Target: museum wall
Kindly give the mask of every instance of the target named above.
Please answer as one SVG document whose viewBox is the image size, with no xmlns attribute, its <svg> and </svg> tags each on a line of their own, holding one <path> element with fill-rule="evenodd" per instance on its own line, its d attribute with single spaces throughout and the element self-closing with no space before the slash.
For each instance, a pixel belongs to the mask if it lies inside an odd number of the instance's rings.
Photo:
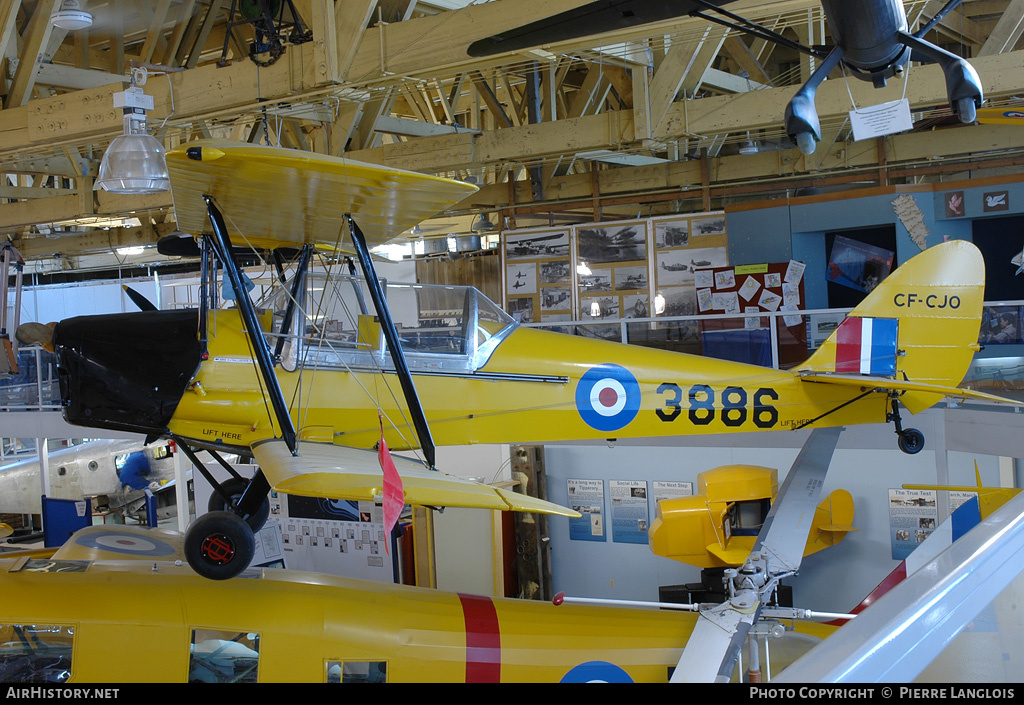
<svg viewBox="0 0 1024 705">
<path fill-rule="evenodd" d="M 928 247 L 948 239 L 972 239 L 972 224 L 977 219 L 1003 218 L 1024 213 L 1024 183 L 1020 176 L 951 182 L 913 187 L 874 188 L 840 194 L 788 198 L 726 207 L 730 265 L 742 265 L 793 258 L 807 263 L 806 309 L 828 308 L 824 277 L 813 274 L 826 271 L 825 233 L 892 225 L 896 234 L 896 265 L 903 262 L 922 250 L 914 238 L 922 239 Z M 1024 248 L 1024 234 L 1009 228 L 1006 236 L 1016 242 L 1018 251 Z M 988 263 L 993 275 L 1012 276 L 1013 270 L 1005 272 L 998 263 Z M 946 208 L 951 200 L 960 209 Z"/>
<path fill-rule="evenodd" d="M 808 432 L 777 433 L 679 438 L 676 446 L 671 440 L 595 445 L 551 445 L 544 447 L 550 501 L 570 504 L 568 482 L 581 479 L 600 480 L 604 486 L 604 536 L 599 540 L 571 538 L 570 519 L 554 518 L 550 522 L 554 589 L 570 595 L 619 599 L 658 600 L 658 586 L 700 582 L 700 569 L 653 555 L 646 543 L 632 543 L 637 532 L 622 532 L 616 541 L 616 511 L 610 498 L 611 481 L 644 480 L 650 490 L 655 482 L 691 482 L 696 493 L 697 474 L 727 464 L 751 464 L 778 469 L 780 486 Z M 977 459 L 984 485 L 999 486 L 999 457 L 955 450 L 937 452 L 945 437 L 946 411 L 928 410 L 905 421 L 924 432 L 930 447 L 912 457 L 897 450 L 892 427 L 882 424 L 851 427 L 844 431 L 825 483 L 824 494 L 843 487 L 853 495 L 856 530 L 837 545 L 806 558 L 799 576 L 784 582 L 793 587 L 796 606 L 825 611 L 849 611 L 900 562 L 893 559 L 888 492 L 905 484 L 975 485 L 974 463 Z M 654 493 L 649 491 L 648 527 L 655 517 Z"/>
</svg>

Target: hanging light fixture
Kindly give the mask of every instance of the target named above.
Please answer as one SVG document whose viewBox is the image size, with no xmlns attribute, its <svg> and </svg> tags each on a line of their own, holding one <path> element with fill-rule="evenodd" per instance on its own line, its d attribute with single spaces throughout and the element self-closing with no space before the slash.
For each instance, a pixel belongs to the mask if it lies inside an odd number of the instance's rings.
<svg viewBox="0 0 1024 705">
<path fill-rule="evenodd" d="M 55 27 L 66 30 L 77 30 L 89 27 L 93 24 L 93 19 L 91 14 L 82 10 L 82 3 L 78 0 L 62 0 L 58 9 L 50 16 L 50 23 Z"/>
<path fill-rule="evenodd" d="M 471 232 L 484 232 L 494 230 L 496 226 L 487 218 L 486 214 L 481 213 L 473 223 L 471 227 Z"/>
<path fill-rule="evenodd" d="M 146 132 L 146 112 L 154 107 L 153 97 L 144 93 L 141 87 L 145 82 L 145 69 L 135 69 L 132 74 L 131 86 L 127 90 L 113 94 L 115 108 L 122 107 L 124 133 L 112 141 L 103 157 L 94 189 L 123 194 L 147 194 L 165 191 L 170 188 L 169 174 L 165 158 L 165 151 L 161 143 Z"/>
</svg>

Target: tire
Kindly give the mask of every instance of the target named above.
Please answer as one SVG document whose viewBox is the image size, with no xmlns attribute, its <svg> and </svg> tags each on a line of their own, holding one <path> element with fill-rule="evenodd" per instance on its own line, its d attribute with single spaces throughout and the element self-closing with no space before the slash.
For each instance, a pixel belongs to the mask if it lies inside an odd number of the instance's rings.
<svg viewBox="0 0 1024 705">
<path fill-rule="evenodd" d="M 898 438 L 898 446 L 904 453 L 911 454 L 915 454 L 919 452 L 924 448 L 925 440 L 923 433 L 916 429 L 906 429 Z"/>
<path fill-rule="evenodd" d="M 956 101 L 956 112 L 961 123 L 966 124 L 971 124 L 975 122 L 977 117 L 975 100 L 972 96 L 965 98 L 961 98 Z"/>
<path fill-rule="evenodd" d="M 214 580 L 223 580 L 235 577 L 248 567 L 255 553 L 255 541 L 253 532 L 244 519 L 229 511 L 209 512 L 199 517 L 191 524 L 186 532 L 184 542 L 184 552 L 189 565 L 201 576 Z"/>
<path fill-rule="evenodd" d="M 254 514 L 243 517 L 254 533 L 258 532 L 263 527 L 270 515 L 270 509 L 269 498 L 264 498 L 259 508 Z M 231 478 L 220 485 L 224 492 L 231 497 L 232 504 L 237 504 L 243 493 L 248 486 L 248 481 L 235 478 Z M 233 507 L 226 505 L 222 497 L 216 491 L 211 495 L 208 505 L 208 512 L 232 511 Z"/>
<path fill-rule="evenodd" d="M 800 132 L 795 135 L 794 140 L 800 152 L 805 155 L 809 155 L 815 152 L 816 146 L 816 141 L 813 134 L 809 132 Z"/>
</svg>

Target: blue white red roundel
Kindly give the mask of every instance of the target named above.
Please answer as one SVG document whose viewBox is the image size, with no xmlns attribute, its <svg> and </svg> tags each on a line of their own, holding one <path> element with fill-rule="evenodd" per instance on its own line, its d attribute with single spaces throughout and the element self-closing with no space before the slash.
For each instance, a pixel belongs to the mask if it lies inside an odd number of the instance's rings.
<svg viewBox="0 0 1024 705">
<path fill-rule="evenodd" d="M 565 683 L 633 683 L 632 679 L 626 671 L 614 664 L 603 661 L 591 661 L 576 666 L 564 675 L 560 682 Z"/>
<path fill-rule="evenodd" d="M 593 428 L 602 431 L 616 431 L 628 425 L 636 416 L 640 407 L 640 388 L 634 376 L 626 369 L 618 365 L 608 363 L 591 368 L 581 377 L 576 389 L 576 406 L 583 421 Z"/>
<path fill-rule="evenodd" d="M 155 557 L 173 555 L 176 551 L 171 545 L 155 537 L 144 537 L 132 534 L 111 531 L 107 532 L 91 533 L 76 538 L 76 543 L 83 546 L 117 553 L 137 555 L 145 555 Z"/>
</svg>

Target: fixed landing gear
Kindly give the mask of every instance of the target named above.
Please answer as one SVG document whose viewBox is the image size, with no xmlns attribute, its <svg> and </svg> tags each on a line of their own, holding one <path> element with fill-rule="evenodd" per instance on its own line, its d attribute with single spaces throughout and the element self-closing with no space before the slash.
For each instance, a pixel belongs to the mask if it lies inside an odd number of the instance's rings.
<svg viewBox="0 0 1024 705">
<path fill-rule="evenodd" d="M 221 484 L 220 490 L 229 496 L 231 501 L 230 505 L 226 504 L 224 498 L 216 491 L 211 495 L 208 505 L 208 512 L 229 511 L 238 506 L 242 496 L 249 484 L 246 480 L 238 478 L 231 478 Z M 270 507 L 269 498 L 265 497 L 256 510 L 251 514 L 242 516 L 254 533 L 259 531 L 264 525 L 270 514 Z"/>
<path fill-rule="evenodd" d="M 186 532 L 184 542 L 184 552 L 189 565 L 198 573 L 204 577 L 215 580 L 224 580 L 237 576 L 249 565 L 255 553 L 255 541 L 253 531 L 243 518 L 230 511 L 214 511 L 200 516 L 191 524 Z"/>
<path fill-rule="evenodd" d="M 255 533 L 263 527 L 270 515 L 269 491 L 270 487 L 260 469 L 248 480 L 239 476 L 217 451 L 207 450 L 210 454 L 232 477 L 220 483 L 196 454 L 195 449 L 179 439 L 175 439 L 196 468 L 215 489 L 208 503 L 208 511 L 190 524 L 184 536 L 184 552 L 190 567 L 201 576 L 215 580 L 223 580 L 235 577 L 247 568 L 255 555 Z"/>
<path fill-rule="evenodd" d="M 911 454 L 915 454 L 919 452 L 924 448 L 925 442 L 924 434 L 917 429 L 911 428 L 905 430 L 902 426 L 898 402 L 895 396 L 890 396 L 891 411 L 887 413 L 886 422 L 894 422 L 895 432 L 898 437 L 898 446 L 903 453 Z"/>
</svg>

